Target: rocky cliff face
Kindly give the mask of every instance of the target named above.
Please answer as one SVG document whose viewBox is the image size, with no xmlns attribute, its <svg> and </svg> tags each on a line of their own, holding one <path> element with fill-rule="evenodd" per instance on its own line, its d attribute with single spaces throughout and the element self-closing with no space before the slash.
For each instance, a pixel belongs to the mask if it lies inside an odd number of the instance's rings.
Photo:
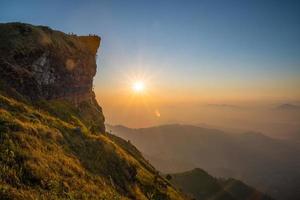
<svg viewBox="0 0 300 200">
<path fill-rule="evenodd" d="M 149 199 L 172 200 L 182 200 L 189 199 L 178 191 L 147 162 L 139 151 L 129 142 L 105 132 L 103 115 L 100 107 L 95 100 L 92 88 L 92 84 L 96 69 L 95 56 L 100 43 L 100 38 L 96 36 L 79 36 L 69 35 L 43 27 L 17 23 L 11 24 L 0 24 L 0 199 L 12 200 L 59 199 L 98 199 L 107 200 L 118 199 L 127 200 L 134 199 L 145 200 Z"/>
<path fill-rule="evenodd" d="M 54 31 L 46 27 L 37 27 L 25 24 L 14 23 L 12 24 L 4 24 L 0 25 L 0 34 L 1 42 L 0 46 L 1 70 L 1 78 L 6 80 L 12 86 L 21 93 L 31 98 L 36 98 L 55 99 L 60 98 L 69 100 L 76 104 L 93 99 L 94 97 L 92 89 L 93 79 L 96 73 L 96 65 L 95 58 L 97 50 L 100 44 L 100 37 L 96 36 L 82 36 L 68 35 L 58 31 Z"/>
<path fill-rule="evenodd" d="M 104 131 L 104 119 L 101 107 L 97 104 L 93 90 L 93 78 L 96 73 L 96 53 L 101 41 L 100 37 L 96 36 L 82 36 L 70 35 L 42 26 L 33 26 L 28 24 L 14 23 L 0 24 L 0 75 L 1 81 L 9 87 L 15 89 L 16 91 L 32 100 L 46 99 L 47 100 L 55 100 L 59 99 L 66 100 L 79 107 L 83 103 L 89 103 L 96 111 L 91 118 L 97 119 L 97 123 L 102 123 L 101 131 Z"/>
</svg>

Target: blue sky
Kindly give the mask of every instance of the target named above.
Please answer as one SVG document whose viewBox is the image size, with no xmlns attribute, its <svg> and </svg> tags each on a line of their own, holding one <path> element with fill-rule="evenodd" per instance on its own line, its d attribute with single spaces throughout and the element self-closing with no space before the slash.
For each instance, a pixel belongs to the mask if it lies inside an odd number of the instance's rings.
<svg viewBox="0 0 300 200">
<path fill-rule="evenodd" d="M 262 92 L 281 93 L 281 97 L 285 95 L 291 98 L 297 98 L 300 94 L 296 90 L 300 85 L 300 1 L 281 1 L 277 0 L 267 1 L 220 0 L 194 1 L 146 1 L 142 0 L 114 1 L 55 1 L 36 1 L 30 0 L 24 1 L 0 0 L 0 22 L 8 22 L 17 21 L 35 24 L 46 25 L 58 30 L 80 34 L 94 33 L 102 36 L 102 44 L 98 62 L 99 73 L 95 79 L 96 90 L 105 91 L 121 87 L 124 74 L 134 71 L 142 71 L 150 76 L 156 76 L 155 81 L 158 87 L 176 91 L 181 88 L 187 89 L 194 93 L 198 90 L 212 90 L 216 92 L 227 88 L 231 95 L 235 91 L 240 93 L 245 89 Z"/>
</svg>

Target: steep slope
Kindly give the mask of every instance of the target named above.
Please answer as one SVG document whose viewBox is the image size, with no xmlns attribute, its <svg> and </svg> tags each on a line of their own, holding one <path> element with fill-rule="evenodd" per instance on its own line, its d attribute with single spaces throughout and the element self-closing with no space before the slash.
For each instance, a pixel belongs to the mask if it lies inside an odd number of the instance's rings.
<svg viewBox="0 0 300 200">
<path fill-rule="evenodd" d="M 200 167 L 214 176 L 221 177 L 232 177 L 240 180 L 272 196 L 277 199 L 298 199 L 300 196 L 299 184 L 300 174 L 299 168 L 300 164 L 299 154 L 300 150 L 298 143 L 294 141 L 280 140 L 270 138 L 259 133 L 254 133 L 232 134 L 217 130 L 186 125 L 171 124 L 140 129 L 131 129 L 121 126 L 107 126 L 108 130 L 121 137 L 132 142 L 145 156 L 156 168 L 166 173 L 175 173 L 181 171 L 186 171 L 195 168 Z"/>
<path fill-rule="evenodd" d="M 180 199 L 187 199 L 175 189 L 144 159 L 139 151 L 127 141 L 112 135 L 105 133 L 104 120 L 101 109 L 95 100 L 92 88 L 92 80 L 96 69 L 95 56 L 100 40 L 97 36 L 85 37 L 69 35 L 43 27 L 17 23 L 0 25 L 1 50 L 0 75 L 1 79 L 0 85 L 0 199 L 105 199 L 109 200 L 118 199 Z M 73 59 L 72 70 L 68 69 L 68 59 L 70 55 Z M 55 78 L 50 81 L 43 82 L 48 75 Z M 39 63 L 37 72 L 36 67 L 37 60 Z M 45 56 L 45 52 L 50 53 Z"/>
<path fill-rule="evenodd" d="M 204 171 L 198 168 L 189 171 L 181 173 L 171 174 L 171 182 L 176 186 L 181 189 L 188 194 L 190 194 L 195 198 L 200 200 L 201 199 L 206 200 L 204 199 L 227 200 L 271 200 L 272 198 L 237 180 L 233 179 L 217 179 L 211 176 Z"/>
</svg>

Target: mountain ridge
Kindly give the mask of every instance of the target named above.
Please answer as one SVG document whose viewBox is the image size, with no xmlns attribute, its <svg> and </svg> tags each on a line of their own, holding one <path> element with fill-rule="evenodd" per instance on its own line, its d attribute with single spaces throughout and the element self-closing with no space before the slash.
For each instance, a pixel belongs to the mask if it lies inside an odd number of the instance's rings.
<svg viewBox="0 0 300 200">
<path fill-rule="evenodd" d="M 282 104 L 276 107 L 275 109 L 280 110 L 300 110 L 300 106 L 292 104 L 286 103 L 284 104 Z"/>
<path fill-rule="evenodd" d="M 150 199 L 173 200 L 183 200 L 190 199 L 176 189 L 153 167 L 131 143 L 105 132 L 104 119 L 102 108 L 97 103 L 92 87 L 93 78 L 96 72 L 95 56 L 100 43 L 100 36 L 89 36 L 85 37 L 67 34 L 42 26 L 37 26 L 20 23 L 0 24 L 0 144 L 0 198 L 5 200 L 38 199 L 91 199 L 110 200 L 131 199 L 146 200 Z"/>
<path fill-rule="evenodd" d="M 221 131 L 189 125 L 177 125 L 169 126 L 153 127 L 142 129 L 123 129 L 120 127 L 106 126 L 116 135 L 130 141 L 138 147 L 148 160 L 158 169 L 165 173 L 173 173 L 190 170 L 194 168 L 199 167 L 216 177 L 235 178 L 244 182 L 249 185 L 254 187 L 261 191 L 279 199 L 297 199 L 300 194 L 299 188 L 296 187 L 299 183 L 300 174 L 298 168 L 300 161 L 297 156 L 300 151 L 298 143 L 294 141 L 281 140 L 272 138 L 256 132 L 236 133 L 229 133 Z M 276 155 L 273 154 L 275 148 L 276 150 Z M 268 167 L 272 165 L 272 170 Z"/>
<path fill-rule="evenodd" d="M 235 200 L 254 199 L 258 200 L 260 199 L 271 200 L 272 198 L 243 183 L 243 182 L 231 178 L 227 179 L 221 178 L 223 179 L 218 179 L 213 177 L 203 170 L 199 168 L 196 168 L 189 171 L 172 174 L 169 175 L 170 181 L 177 187 L 181 189 L 186 193 L 192 195 L 196 200 L 205 199 L 226 200 Z"/>
</svg>

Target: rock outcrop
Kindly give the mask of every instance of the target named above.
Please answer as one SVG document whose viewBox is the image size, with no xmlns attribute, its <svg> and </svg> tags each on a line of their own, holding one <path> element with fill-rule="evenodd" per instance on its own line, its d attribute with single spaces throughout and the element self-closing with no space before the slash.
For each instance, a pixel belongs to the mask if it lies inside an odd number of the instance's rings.
<svg viewBox="0 0 300 200">
<path fill-rule="evenodd" d="M 96 72 L 95 56 L 100 43 L 100 38 L 96 36 L 82 36 L 68 35 L 45 27 L 16 23 L 0 24 L 0 199 L 13 200 L 58 199 L 96 199 L 107 200 L 118 199 L 127 200 L 132 199 L 189 200 L 186 196 L 176 189 L 166 180 L 154 168 L 131 143 L 111 134 L 105 132 L 103 115 L 100 107 L 97 103 L 92 89 L 93 79 Z"/>
<path fill-rule="evenodd" d="M 93 78 L 96 73 L 96 54 L 100 44 L 101 39 L 97 36 L 78 36 L 71 34 L 66 34 L 59 31 L 56 31 L 44 26 L 36 26 L 20 23 L 9 23 L 5 24 L 0 24 L 0 76 L 1 82 L 29 99 L 34 101 L 39 99 L 54 100 L 66 100 L 78 107 L 83 103 L 88 102 L 96 111 L 91 118 L 99 118 L 102 120 L 97 119 L 97 123 L 102 123 L 101 131 L 104 131 L 104 119 L 101 107 L 97 104 L 93 90 Z"/>
</svg>

